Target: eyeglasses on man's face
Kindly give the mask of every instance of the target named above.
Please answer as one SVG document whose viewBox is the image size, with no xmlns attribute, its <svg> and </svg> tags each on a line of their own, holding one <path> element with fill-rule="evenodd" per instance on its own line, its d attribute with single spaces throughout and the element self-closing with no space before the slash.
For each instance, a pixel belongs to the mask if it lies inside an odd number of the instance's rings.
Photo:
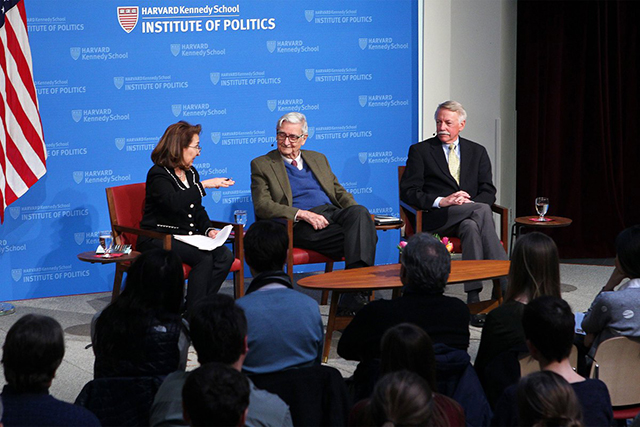
<svg viewBox="0 0 640 427">
<path fill-rule="evenodd" d="M 288 134 L 284 132 L 277 132 L 276 137 L 279 142 L 283 142 L 288 138 L 290 142 L 295 143 L 301 138 L 305 135 L 304 134 L 298 135 L 292 134 Z"/>
</svg>

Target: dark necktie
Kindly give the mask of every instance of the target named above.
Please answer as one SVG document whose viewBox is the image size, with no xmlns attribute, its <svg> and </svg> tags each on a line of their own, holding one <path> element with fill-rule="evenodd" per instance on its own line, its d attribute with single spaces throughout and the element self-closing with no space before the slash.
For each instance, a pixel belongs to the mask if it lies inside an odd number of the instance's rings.
<svg viewBox="0 0 640 427">
<path fill-rule="evenodd" d="M 296 160 L 292 160 L 292 162 L 291 163 L 293 167 L 297 168 L 298 164 Z"/>
</svg>

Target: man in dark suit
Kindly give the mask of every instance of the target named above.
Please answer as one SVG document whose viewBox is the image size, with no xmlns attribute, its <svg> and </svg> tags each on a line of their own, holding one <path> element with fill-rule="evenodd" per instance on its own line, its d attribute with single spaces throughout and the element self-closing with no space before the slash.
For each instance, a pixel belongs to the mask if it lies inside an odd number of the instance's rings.
<svg viewBox="0 0 640 427">
<path fill-rule="evenodd" d="M 458 137 L 466 123 L 466 113 L 461 104 L 455 101 L 446 101 L 438 106 L 435 115 L 437 136 L 410 146 L 406 168 L 400 184 L 400 198 L 405 202 L 420 209 L 428 211 L 423 220 L 423 231 L 444 235 L 460 237 L 463 249 L 462 258 L 468 260 L 495 259 L 506 260 L 507 256 L 497 236 L 490 207 L 495 201 L 496 188 L 493 186 L 490 160 L 484 147 L 474 142 Z M 479 301 L 479 294 L 482 288 L 482 282 L 464 283 L 469 303 Z"/>
<path fill-rule="evenodd" d="M 251 163 L 251 190 L 256 217 L 263 219 L 284 218 L 295 220 L 293 243 L 296 247 L 311 249 L 333 258 L 345 257 L 345 269 L 374 265 L 377 238 L 375 226 L 368 211 L 364 206 L 358 205 L 351 194 L 345 190 L 333 173 L 325 156 L 321 153 L 301 149 L 306 142 L 308 129 L 306 118 L 302 113 L 293 112 L 283 115 L 277 122 L 276 135 L 277 149 L 255 159 Z M 352 294 L 345 294 L 349 299 Z"/>
</svg>

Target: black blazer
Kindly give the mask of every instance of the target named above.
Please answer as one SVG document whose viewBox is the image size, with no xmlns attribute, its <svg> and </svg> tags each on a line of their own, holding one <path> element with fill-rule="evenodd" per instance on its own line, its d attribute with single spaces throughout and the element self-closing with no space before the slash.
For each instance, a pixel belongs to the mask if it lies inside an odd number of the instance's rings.
<svg viewBox="0 0 640 427">
<path fill-rule="evenodd" d="M 140 225 L 142 229 L 153 230 L 166 233 L 183 235 L 190 234 L 206 234 L 212 227 L 210 220 L 201 202 L 206 193 L 200 181 L 198 172 L 192 167 L 185 172 L 189 185 L 189 189 L 178 179 L 173 170 L 161 166 L 155 165 L 147 173 L 146 188 L 146 198 L 143 218 Z"/>
<path fill-rule="evenodd" d="M 437 138 L 433 137 L 410 147 L 405 171 L 400 183 L 400 197 L 402 201 L 420 209 L 428 211 L 423 220 L 425 229 L 432 230 L 439 228 L 446 223 L 449 208 L 441 208 L 431 209 L 436 197 L 445 197 L 457 191 L 464 190 L 469 194 L 474 202 L 479 202 L 491 205 L 495 202 L 496 189 L 492 182 L 491 163 L 485 148 L 479 144 L 460 137 L 460 186 L 450 174 L 447 161 L 443 150 L 441 141 Z"/>
</svg>

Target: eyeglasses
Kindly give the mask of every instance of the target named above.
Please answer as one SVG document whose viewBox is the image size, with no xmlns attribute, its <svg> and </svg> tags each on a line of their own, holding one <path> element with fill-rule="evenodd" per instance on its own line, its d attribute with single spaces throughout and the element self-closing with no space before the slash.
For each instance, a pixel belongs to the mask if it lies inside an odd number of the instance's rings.
<svg viewBox="0 0 640 427">
<path fill-rule="evenodd" d="M 193 148 L 199 151 L 200 152 L 202 151 L 202 147 L 199 145 L 193 146 L 189 145 L 188 147 Z"/>
<path fill-rule="evenodd" d="M 276 137 L 277 141 L 283 142 L 288 138 L 290 142 L 294 143 L 304 136 L 304 134 L 298 135 L 291 134 L 287 134 L 284 132 L 277 132 Z"/>
</svg>

